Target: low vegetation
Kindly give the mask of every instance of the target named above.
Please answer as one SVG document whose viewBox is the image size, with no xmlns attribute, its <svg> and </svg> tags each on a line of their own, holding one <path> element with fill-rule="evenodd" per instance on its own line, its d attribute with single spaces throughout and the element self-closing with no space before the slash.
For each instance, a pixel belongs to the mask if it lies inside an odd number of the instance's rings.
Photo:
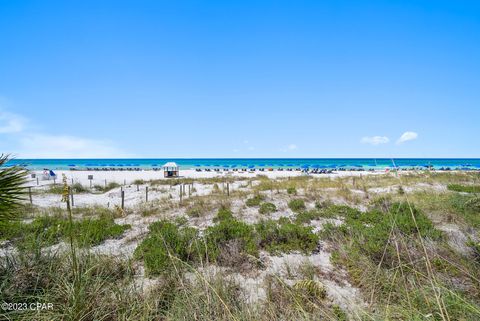
<svg viewBox="0 0 480 321">
<path fill-rule="evenodd" d="M 0 239 L 9 240 L 18 248 L 31 249 L 38 247 L 43 247 L 52 245 L 64 240 L 66 240 L 69 229 L 68 221 L 63 216 L 41 216 L 36 218 L 30 223 L 26 223 L 19 221 L 12 221 L 0 227 Z M 131 227 L 128 225 L 119 225 L 114 223 L 113 217 L 103 215 L 97 218 L 92 218 L 77 220 L 73 222 L 73 232 L 75 240 L 80 247 L 91 246 L 99 244 L 109 238 L 114 238 L 123 234 L 126 229 Z"/>
<path fill-rule="evenodd" d="M 273 220 L 265 220 L 255 224 L 249 224 L 239 221 L 233 217 L 232 212 L 227 208 L 221 208 L 214 220 L 216 224 L 207 228 L 201 236 L 196 229 L 167 221 L 158 222 L 151 225 L 149 235 L 136 250 L 135 257 L 143 260 L 149 273 L 160 274 L 167 272 L 172 265 L 168 263 L 172 258 L 194 265 L 200 262 L 216 262 L 222 265 L 228 261 L 232 261 L 231 255 L 241 256 L 241 260 L 249 260 L 248 256 L 258 257 L 259 251 L 264 250 L 275 254 L 299 251 L 310 254 L 317 246 L 319 238 L 312 232 L 312 228 L 304 226 L 284 220 L 277 221 Z M 236 253 L 227 253 L 233 246 Z"/>
<path fill-rule="evenodd" d="M 452 191 L 470 193 L 480 193 L 480 185 L 466 185 L 454 184 L 450 184 L 446 186 L 448 187 L 447 188 Z"/>
<path fill-rule="evenodd" d="M 250 207 L 259 206 L 261 202 L 265 199 L 263 195 L 259 194 L 257 194 L 251 198 L 247 199 L 247 200 L 245 204 Z"/>
<path fill-rule="evenodd" d="M 267 202 L 263 203 L 262 202 L 259 209 L 259 213 L 262 214 L 269 214 L 273 213 L 277 211 L 275 204 Z"/>
<path fill-rule="evenodd" d="M 293 211 L 295 212 L 299 212 L 305 209 L 306 208 L 304 200 L 300 199 L 293 199 L 288 203 L 288 207 Z"/>
<path fill-rule="evenodd" d="M 479 181 L 480 175 L 472 172 L 457 174 L 422 171 L 417 174 L 386 175 L 328 178 L 296 177 L 272 180 L 265 176 L 245 179 L 241 189 L 230 188 L 230 196 L 223 191 L 223 182 L 234 182 L 231 176 L 201 180 L 181 179 L 152 182 L 165 197 L 142 202 L 125 211 L 97 206 L 71 208 L 71 223 L 65 207 L 38 207 L 27 204 L 15 204 L 13 213 L 17 219 L 9 219 L 0 224 L 0 302 L 52 302 L 55 309 L 43 311 L 1 311 L 2 318 L 20 320 L 314 320 L 319 319 L 332 320 L 480 320 L 480 215 L 480 203 L 474 183 Z M 112 238 L 121 238 L 131 226 L 115 224 L 115 219 L 125 216 L 148 226 L 148 232 L 139 236 L 132 258 L 97 255 L 90 248 Z M 206 184 L 201 190 L 208 190 L 215 185 L 219 188 L 214 194 L 186 196 L 178 202 L 179 184 Z M 278 273 L 269 274 L 276 262 L 298 257 L 306 261 L 282 265 Z M 346 296 L 351 289 L 361 304 L 355 308 Z M 249 301 L 251 279 L 258 283 L 253 301 Z M 45 248 L 64 241 L 67 248 L 61 247 Z M 371 190 L 379 187 L 388 187 L 388 192 Z M 253 207 L 246 212 L 242 201 L 249 196 L 244 205 Z M 277 206 L 287 202 L 289 210 Z M 70 234 L 73 242 L 69 254 Z M 259 293 L 266 295 L 258 300 Z"/>
<path fill-rule="evenodd" d="M 94 189 L 96 190 L 104 193 L 119 187 L 122 186 L 118 183 L 114 182 L 110 182 L 106 185 L 94 185 Z"/>
</svg>

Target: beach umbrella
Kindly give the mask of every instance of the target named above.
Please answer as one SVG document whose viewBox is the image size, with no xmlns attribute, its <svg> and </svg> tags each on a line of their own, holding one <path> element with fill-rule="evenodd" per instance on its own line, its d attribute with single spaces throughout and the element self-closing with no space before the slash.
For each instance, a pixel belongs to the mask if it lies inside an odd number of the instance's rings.
<svg viewBox="0 0 480 321">
<path fill-rule="evenodd" d="M 265 167 L 265 164 L 259 164 L 260 167 Z"/>
<path fill-rule="evenodd" d="M 301 168 L 306 169 L 310 168 L 309 167 L 309 165 L 307 164 L 303 165 L 302 164 Z"/>
<path fill-rule="evenodd" d="M 196 167 L 200 167 L 202 165 L 198 164 L 195 164 Z"/>
<path fill-rule="evenodd" d="M 249 166 L 247 167 L 251 169 L 255 167 L 255 165 L 249 165 Z"/>
<path fill-rule="evenodd" d="M 232 168 L 234 168 L 238 166 L 234 164 L 235 165 L 231 165 Z"/>
<path fill-rule="evenodd" d="M 286 166 L 291 167 L 295 166 L 292 164 L 287 164 Z"/>
<path fill-rule="evenodd" d="M 229 168 L 229 165 L 223 165 L 224 168 Z"/>
<path fill-rule="evenodd" d="M 72 164 L 67 165 L 70 167 L 76 167 L 76 165 Z M 23 164 L 22 166 L 24 166 Z"/>
</svg>

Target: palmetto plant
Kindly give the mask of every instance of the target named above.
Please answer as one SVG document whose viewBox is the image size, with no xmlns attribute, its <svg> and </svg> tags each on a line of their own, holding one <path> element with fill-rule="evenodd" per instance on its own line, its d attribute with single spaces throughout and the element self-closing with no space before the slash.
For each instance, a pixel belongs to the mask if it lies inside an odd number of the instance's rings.
<svg viewBox="0 0 480 321">
<path fill-rule="evenodd" d="M 17 210 L 26 193 L 26 187 L 25 187 L 27 171 L 19 166 L 5 167 L 5 164 L 10 160 L 9 155 L 0 154 L 0 224 L 4 223 L 15 218 L 18 212 Z"/>
</svg>

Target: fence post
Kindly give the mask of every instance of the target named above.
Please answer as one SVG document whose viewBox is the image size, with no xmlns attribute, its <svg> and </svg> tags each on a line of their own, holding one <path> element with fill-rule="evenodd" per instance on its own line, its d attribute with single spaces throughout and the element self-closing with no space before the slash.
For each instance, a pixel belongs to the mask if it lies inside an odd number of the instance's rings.
<svg viewBox="0 0 480 321">
<path fill-rule="evenodd" d="M 182 185 L 180 185 L 180 190 L 179 188 L 180 194 L 180 204 L 182 201 L 182 193 L 183 195 L 182 190 Z"/>
<path fill-rule="evenodd" d="M 30 204 L 33 204 L 32 197 L 31 187 L 28 187 L 29 191 L 29 194 Z"/>
<path fill-rule="evenodd" d="M 107 186 L 107 180 L 105 178 L 105 189 Z"/>
<path fill-rule="evenodd" d="M 124 197 L 125 193 L 122 189 L 121 194 L 121 207 L 123 211 L 124 208 Z"/>
<path fill-rule="evenodd" d="M 231 195 L 230 194 L 229 189 L 229 182 L 227 182 L 227 196 Z"/>
<path fill-rule="evenodd" d="M 70 194 L 71 200 L 71 205 L 73 208 L 74 204 L 74 200 L 73 191 L 72 187 L 69 187 Z"/>
<path fill-rule="evenodd" d="M 148 186 L 146 186 L 146 202 L 148 202 Z"/>
<path fill-rule="evenodd" d="M 38 177 L 36 178 L 37 186 L 39 185 L 39 178 Z"/>
<path fill-rule="evenodd" d="M 137 183 L 137 191 L 139 191 L 139 185 Z"/>
</svg>

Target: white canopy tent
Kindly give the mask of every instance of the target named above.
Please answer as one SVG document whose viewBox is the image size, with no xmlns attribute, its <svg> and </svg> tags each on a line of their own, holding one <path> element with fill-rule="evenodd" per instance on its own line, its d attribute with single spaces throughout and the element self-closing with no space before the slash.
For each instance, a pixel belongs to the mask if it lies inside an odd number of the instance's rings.
<svg viewBox="0 0 480 321">
<path fill-rule="evenodd" d="M 168 162 L 162 166 L 162 168 L 164 172 L 164 177 L 178 177 L 179 175 L 179 166 L 174 162 Z"/>
</svg>

